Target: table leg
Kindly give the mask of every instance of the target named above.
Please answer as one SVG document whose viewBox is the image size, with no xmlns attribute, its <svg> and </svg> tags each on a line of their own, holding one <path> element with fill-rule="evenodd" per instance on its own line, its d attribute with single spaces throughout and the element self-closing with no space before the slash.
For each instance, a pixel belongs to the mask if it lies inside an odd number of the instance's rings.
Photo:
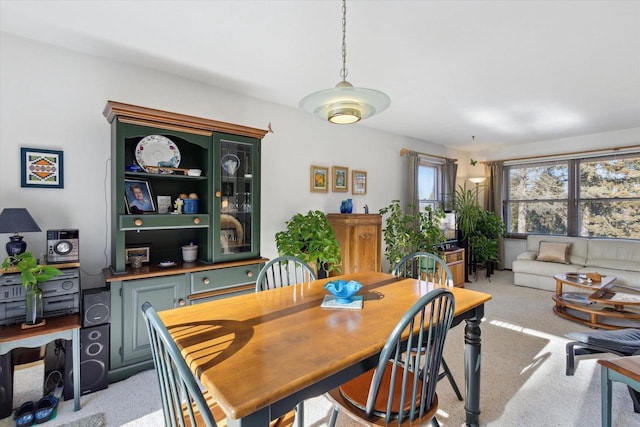
<svg viewBox="0 0 640 427">
<path fill-rule="evenodd" d="M 75 328 L 72 332 L 72 352 L 73 374 L 74 400 L 74 410 L 76 411 L 80 410 L 80 374 L 81 370 L 80 365 L 80 328 Z"/>
<path fill-rule="evenodd" d="M 601 422 L 602 427 L 611 427 L 611 423 L 612 411 L 611 407 L 612 405 L 612 383 L 609 377 L 609 370 L 606 366 L 601 366 Z"/>
<path fill-rule="evenodd" d="M 465 333 L 464 363 L 465 367 L 465 375 L 466 397 L 465 405 L 466 415 L 466 424 L 469 426 L 479 426 L 480 404 L 480 384 L 481 362 L 481 333 L 480 326 L 481 320 L 484 314 L 484 305 L 476 308 L 474 316 L 466 320 Z"/>
</svg>

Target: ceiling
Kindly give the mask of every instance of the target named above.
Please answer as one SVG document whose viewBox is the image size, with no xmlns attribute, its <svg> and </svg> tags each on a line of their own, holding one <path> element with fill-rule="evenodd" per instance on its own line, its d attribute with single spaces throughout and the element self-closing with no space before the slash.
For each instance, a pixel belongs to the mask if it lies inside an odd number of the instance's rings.
<svg viewBox="0 0 640 427">
<path fill-rule="evenodd" d="M 355 0 L 347 2 L 347 57 L 348 79 L 354 86 L 373 88 L 387 93 L 391 99 L 391 108 L 354 126 L 369 127 L 469 151 L 623 129 L 640 127 L 640 1 L 480 1 L 374 1 Z M 0 0 L 0 31 L 108 58 L 157 69 L 295 109 L 306 94 L 335 86 L 340 81 L 341 53 L 341 3 L 337 0 L 275 1 L 141 1 L 125 0 L 61 1 Z"/>
</svg>

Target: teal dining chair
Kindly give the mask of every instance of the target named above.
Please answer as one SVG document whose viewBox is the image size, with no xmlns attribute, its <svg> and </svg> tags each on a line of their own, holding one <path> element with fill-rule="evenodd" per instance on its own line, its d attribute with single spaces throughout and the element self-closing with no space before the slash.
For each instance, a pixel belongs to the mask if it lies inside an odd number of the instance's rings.
<svg viewBox="0 0 640 427">
<path fill-rule="evenodd" d="M 280 256 L 269 261 L 261 270 L 258 275 L 256 282 L 256 292 L 308 282 L 316 280 L 316 276 L 312 268 L 299 258 L 291 256 Z M 304 405 L 301 401 L 296 407 L 297 423 L 298 427 L 303 427 L 304 423 Z"/>
<path fill-rule="evenodd" d="M 226 425 L 226 415 L 207 391 L 202 391 L 200 384 L 195 378 L 166 327 L 149 301 L 142 305 L 142 313 L 147 326 L 155 369 L 159 383 L 164 417 L 166 426 L 175 427 L 197 426 L 214 427 L 221 425 Z M 293 409 L 283 416 L 271 422 L 271 427 L 279 427 L 292 426 L 295 415 Z"/>
<path fill-rule="evenodd" d="M 373 425 L 416 426 L 431 423 L 434 427 L 439 425 L 435 416 L 438 406 L 436 388 L 444 343 L 454 317 L 455 300 L 450 290 L 438 287 L 420 298 L 400 319 L 390 334 L 379 356 L 376 367 L 330 391 L 326 395 L 334 405 L 329 422 L 329 427 L 334 427 L 340 412 L 362 425 Z M 431 343 L 419 352 L 407 352 L 406 349 L 418 346 L 425 342 Z"/>
<path fill-rule="evenodd" d="M 424 252 L 414 252 L 403 257 L 393 268 L 392 274 L 398 277 L 406 277 L 423 280 L 451 287 L 453 286 L 453 275 L 451 271 L 444 261 L 435 254 Z M 451 385 L 458 399 L 462 402 L 463 398 L 455 379 L 444 358 L 442 361 L 442 371 L 439 376 L 439 380 L 446 377 Z"/>
<path fill-rule="evenodd" d="M 288 286 L 294 284 L 304 283 L 316 280 L 316 276 L 312 268 L 299 258 L 291 256 L 280 256 L 269 261 L 259 272 L 256 282 L 256 291 L 260 291 L 280 287 Z"/>
</svg>

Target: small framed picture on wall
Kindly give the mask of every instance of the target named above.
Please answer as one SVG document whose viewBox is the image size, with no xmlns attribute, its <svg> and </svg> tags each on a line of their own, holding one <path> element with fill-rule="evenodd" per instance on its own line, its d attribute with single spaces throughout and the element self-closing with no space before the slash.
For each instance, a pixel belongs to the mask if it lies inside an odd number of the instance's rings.
<svg viewBox="0 0 640 427">
<path fill-rule="evenodd" d="M 310 192 L 328 192 L 329 171 L 328 167 L 324 167 L 312 165 L 311 167 L 310 186 Z"/>
<path fill-rule="evenodd" d="M 25 148 L 21 148 L 21 187 L 61 188 L 64 188 L 63 159 L 63 151 L 57 150 L 52 150 Z"/>
<path fill-rule="evenodd" d="M 352 170 L 352 194 L 357 195 L 363 195 L 367 193 L 367 171 Z"/>
<path fill-rule="evenodd" d="M 332 192 L 347 192 L 349 187 L 348 186 L 348 168 L 340 166 L 332 166 Z"/>
</svg>

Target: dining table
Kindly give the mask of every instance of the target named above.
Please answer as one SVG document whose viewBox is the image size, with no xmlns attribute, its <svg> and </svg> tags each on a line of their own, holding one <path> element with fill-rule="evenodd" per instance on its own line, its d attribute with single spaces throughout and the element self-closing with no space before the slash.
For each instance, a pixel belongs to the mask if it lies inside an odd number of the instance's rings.
<svg viewBox="0 0 640 427">
<path fill-rule="evenodd" d="M 228 426 L 268 426 L 270 421 L 288 412 L 300 402 L 320 395 L 375 367 L 380 353 L 392 329 L 402 316 L 419 298 L 440 285 L 417 279 L 398 278 L 388 273 L 369 271 L 332 277 L 265 291 L 240 295 L 162 311 L 159 314 L 191 370 L 226 414 Z M 479 426 L 480 404 L 481 337 L 480 323 L 484 313 L 484 304 L 492 298 L 490 294 L 463 288 L 449 287 L 455 298 L 455 315 L 452 327 L 465 321 L 464 345 L 465 399 L 466 423 L 470 426 Z M 357 281 L 363 285 L 357 294 L 363 297 L 362 309 L 328 309 L 320 307 L 327 293 L 325 283 L 336 280 Z"/>
</svg>

